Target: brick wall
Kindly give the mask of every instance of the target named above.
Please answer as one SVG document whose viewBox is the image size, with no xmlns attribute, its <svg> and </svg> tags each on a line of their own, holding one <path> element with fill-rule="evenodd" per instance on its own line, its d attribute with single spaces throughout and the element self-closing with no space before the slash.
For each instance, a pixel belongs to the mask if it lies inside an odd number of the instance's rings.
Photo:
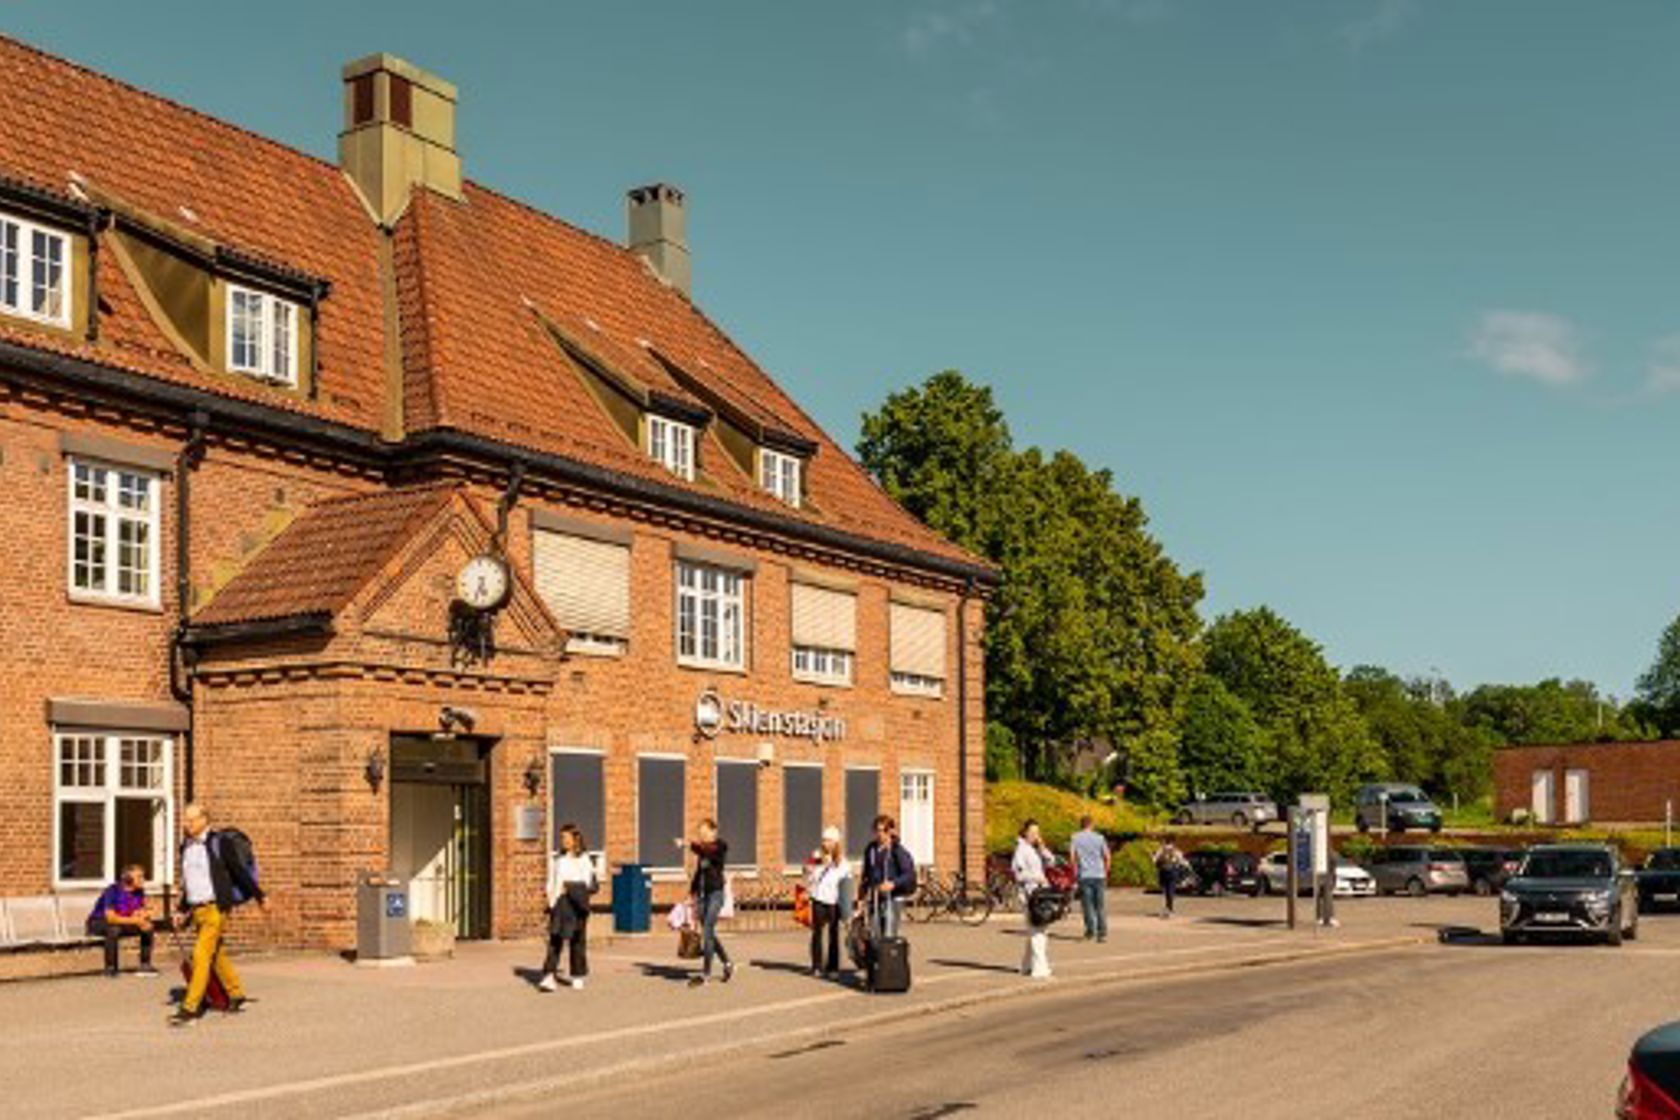
<svg viewBox="0 0 1680 1120">
<path fill-rule="evenodd" d="M 1579 768 L 1588 772 L 1588 816 L 1598 822 L 1662 822 L 1667 800 L 1680 812 L 1680 740 L 1639 743 L 1611 743 L 1510 747 L 1494 752 L 1495 809 L 1500 819 L 1508 819 L 1514 810 L 1532 810 L 1534 774 L 1542 770 L 1552 774 L 1553 822 L 1564 823 L 1566 774 Z"/>
</svg>

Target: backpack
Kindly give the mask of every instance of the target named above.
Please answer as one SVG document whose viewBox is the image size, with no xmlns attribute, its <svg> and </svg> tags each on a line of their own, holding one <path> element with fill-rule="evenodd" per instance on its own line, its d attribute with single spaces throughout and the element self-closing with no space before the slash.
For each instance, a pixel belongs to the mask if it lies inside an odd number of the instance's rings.
<svg viewBox="0 0 1680 1120">
<path fill-rule="evenodd" d="M 260 884 L 259 869 L 252 843 L 248 836 L 237 828 L 216 829 L 213 835 L 216 856 L 231 868 L 235 863 L 243 868 L 252 884 Z M 242 889 L 238 877 L 230 873 L 232 906 L 236 907 L 252 900 Z"/>
</svg>

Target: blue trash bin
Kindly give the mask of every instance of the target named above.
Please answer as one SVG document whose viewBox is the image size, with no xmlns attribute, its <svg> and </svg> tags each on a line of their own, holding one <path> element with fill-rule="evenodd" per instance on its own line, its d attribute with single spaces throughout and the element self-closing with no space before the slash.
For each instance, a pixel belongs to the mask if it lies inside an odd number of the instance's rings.
<svg viewBox="0 0 1680 1120">
<path fill-rule="evenodd" d="M 622 864 L 612 878 L 612 903 L 615 933 L 648 933 L 651 927 L 652 899 L 651 878 L 642 864 Z"/>
</svg>

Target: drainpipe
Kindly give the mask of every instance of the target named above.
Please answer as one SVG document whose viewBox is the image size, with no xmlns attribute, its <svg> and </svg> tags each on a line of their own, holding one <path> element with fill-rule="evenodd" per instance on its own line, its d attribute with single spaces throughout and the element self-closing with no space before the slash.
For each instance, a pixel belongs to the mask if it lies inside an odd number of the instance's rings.
<svg viewBox="0 0 1680 1120">
<path fill-rule="evenodd" d="M 958 636 L 958 746 L 959 840 L 959 867 L 965 879 L 968 871 L 969 841 L 968 746 L 967 611 L 974 589 L 974 579 L 970 577 L 965 583 L 959 603 Z"/>
<path fill-rule="evenodd" d="M 92 343 L 99 339 L 99 236 L 108 219 L 108 211 L 97 210 L 88 216 L 87 232 L 88 240 L 88 298 L 87 321 L 85 336 L 87 342 Z"/>
<path fill-rule="evenodd" d="M 198 652 L 187 647 L 184 642 L 189 620 L 191 587 L 190 572 L 190 475 L 203 459 L 209 415 L 200 410 L 190 414 L 188 437 L 178 453 L 176 469 L 176 556 L 178 619 L 171 645 L 169 670 L 171 694 L 185 706 L 187 717 L 184 735 L 184 781 L 185 799 L 190 804 L 195 798 L 195 774 L 193 674 Z"/>
<path fill-rule="evenodd" d="M 524 483 L 526 469 L 523 460 L 515 460 L 510 463 L 508 481 L 503 494 L 497 505 L 497 524 L 494 549 L 498 554 L 505 554 L 508 524 L 511 511 L 517 503 Z"/>
</svg>

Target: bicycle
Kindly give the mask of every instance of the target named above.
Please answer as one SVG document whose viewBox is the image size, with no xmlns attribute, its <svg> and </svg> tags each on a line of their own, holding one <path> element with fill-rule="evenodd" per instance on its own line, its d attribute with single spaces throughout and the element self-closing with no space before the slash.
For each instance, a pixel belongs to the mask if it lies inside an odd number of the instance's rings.
<svg viewBox="0 0 1680 1120">
<path fill-rule="evenodd" d="M 986 883 L 986 893 L 990 898 L 994 909 L 1007 913 L 1017 913 L 1022 906 L 1021 894 L 1011 872 L 994 867 L 989 870 Z"/>
<path fill-rule="evenodd" d="M 994 903 L 990 892 L 970 887 L 962 873 L 955 873 L 944 879 L 930 874 L 923 882 L 913 903 L 915 907 L 913 914 L 919 921 L 926 923 L 948 914 L 967 925 L 983 924 L 991 915 Z"/>
</svg>

